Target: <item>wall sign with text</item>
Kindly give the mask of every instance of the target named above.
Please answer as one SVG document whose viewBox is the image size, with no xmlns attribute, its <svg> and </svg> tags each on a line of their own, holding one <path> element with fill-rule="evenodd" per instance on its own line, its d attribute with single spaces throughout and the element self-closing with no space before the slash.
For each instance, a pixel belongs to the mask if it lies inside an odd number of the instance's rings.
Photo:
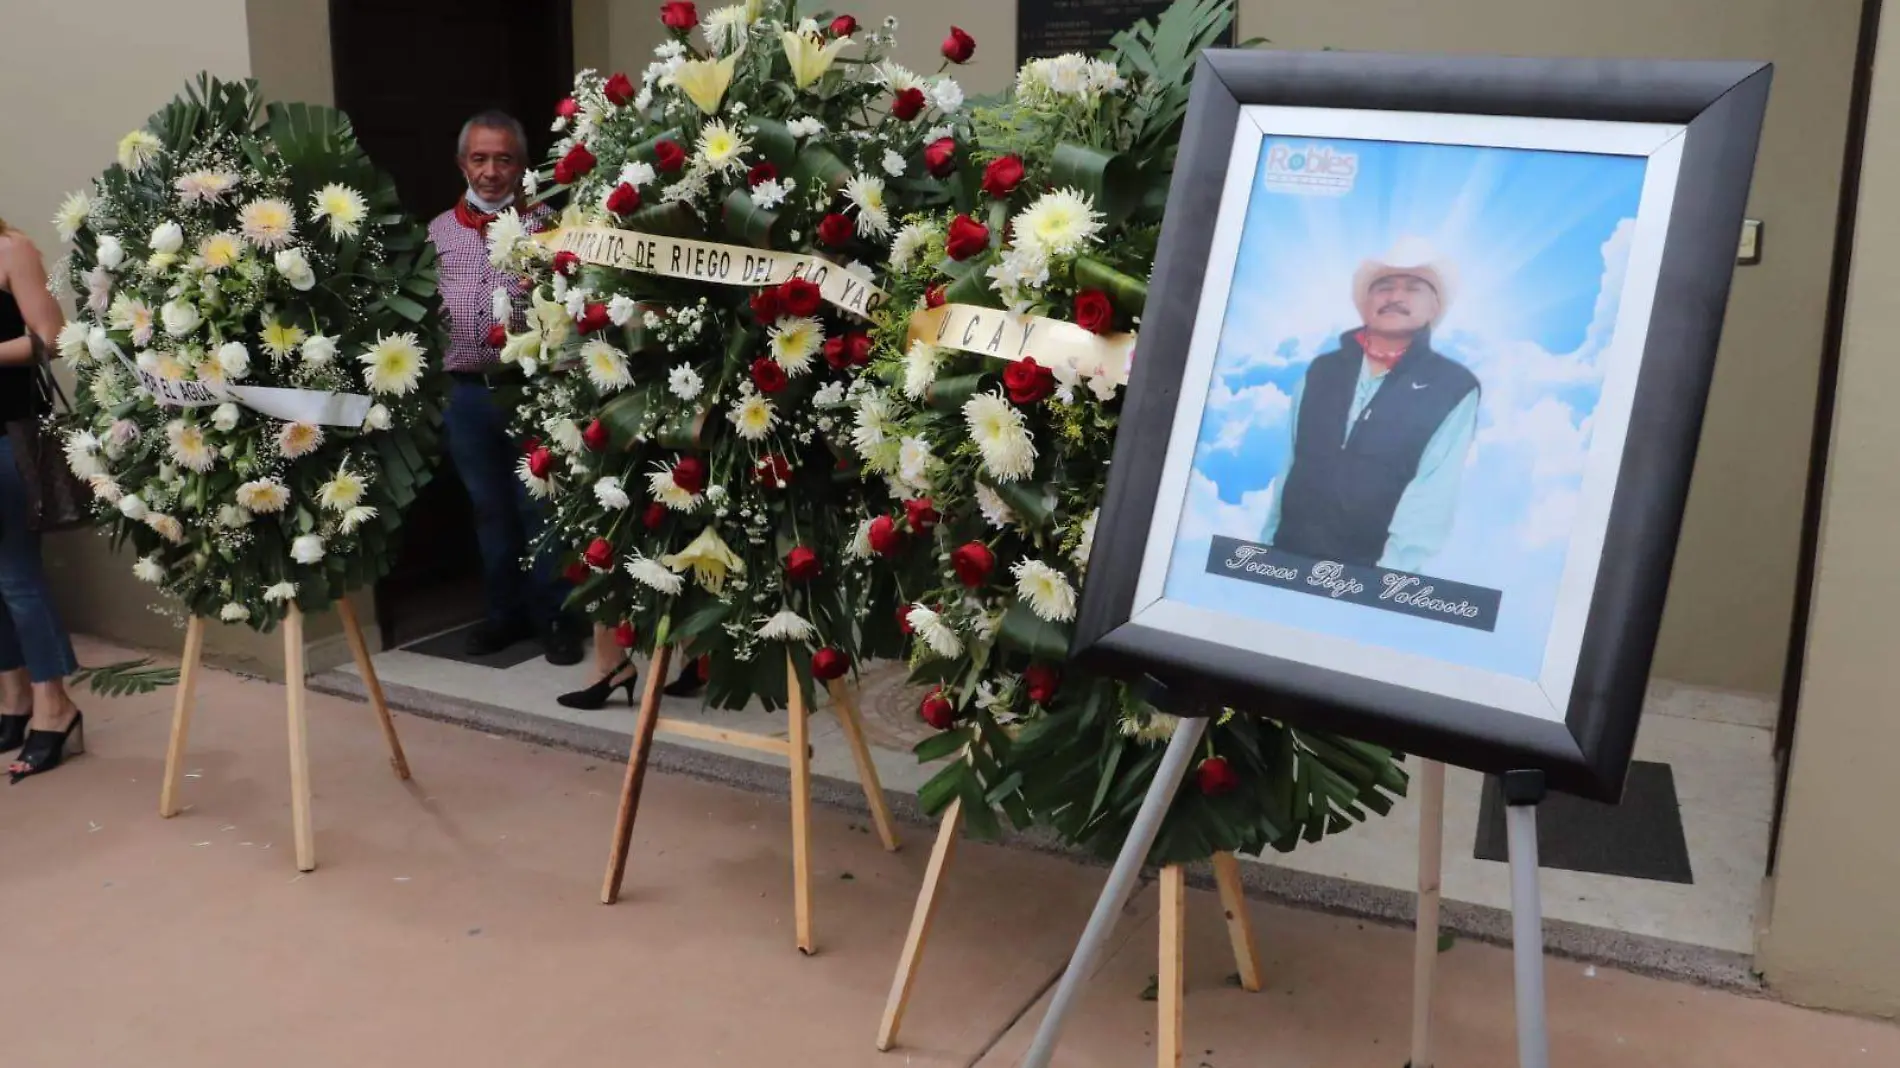
<svg viewBox="0 0 1900 1068">
<path fill-rule="evenodd" d="M 1154 22 L 1173 0 L 1017 0 L 1017 61 L 1019 65 L 1030 60 L 1078 52 L 1090 56 L 1107 49 L 1113 36 L 1139 21 Z M 1222 43 L 1230 46 L 1235 43 L 1234 28 L 1230 24 Z"/>
</svg>

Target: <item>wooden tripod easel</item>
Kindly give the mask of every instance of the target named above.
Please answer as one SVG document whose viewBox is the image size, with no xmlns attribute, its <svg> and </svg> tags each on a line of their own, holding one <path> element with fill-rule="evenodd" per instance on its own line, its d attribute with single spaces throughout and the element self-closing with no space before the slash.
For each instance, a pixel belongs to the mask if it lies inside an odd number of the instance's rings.
<svg viewBox="0 0 1900 1068">
<path fill-rule="evenodd" d="M 298 871 L 307 872 L 316 868 L 312 820 L 305 709 L 305 667 L 302 612 L 292 603 L 281 628 L 284 636 L 293 833 Z M 188 621 L 183 659 L 167 751 L 159 808 L 160 817 L 169 818 L 178 814 L 178 786 L 203 651 L 205 618 L 194 616 Z M 336 604 L 348 641 L 391 752 L 391 764 L 399 780 L 409 780 L 410 771 L 354 608 L 346 597 Z"/>
<path fill-rule="evenodd" d="M 716 728 L 707 724 L 659 715 L 663 682 L 671 656 L 671 646 L 658 646 L 650 662 L 635 726 L 601 898 L 604 905 L 616 903 L 624 877 L 633 826 L 656 731 L 757 750 L 786 757 L 790 765 L 796 945 L 803 954 L 816 951 L 812 933 L 810 881 L 810 756 L 806 702 L 796 666 L 787 654 L 789 739 Z M 855 704 L 847 688 L 834 681 L 829 684 L 833 709 L 850 747 L 879 838 L 887 851 L 895 851 L 899 845 Z"/>
<path fill-rule="evenodd" d="M 962 826 L 962 799 L 953 800 L 945 811 L 914 908 L 912 919 L 887 999 L 876 1043 L 878 1050 L 889 1051 L 896 1042 L 937 907 L 939 893 Z M 1160 920 L 1157 1013 L 1157 1064 L 1163 1068 L 1178 1066 L 1182 1059 L 1185 980 L 1185 870 L 1180 864 L 1163 867 L 1159 878 Z M 1262 980 L 1237 859 L 1230 853 L 1216 853 L 1211 860 L 1241 983 L 1248 992 L 1259 992 Z"/>
</svg>

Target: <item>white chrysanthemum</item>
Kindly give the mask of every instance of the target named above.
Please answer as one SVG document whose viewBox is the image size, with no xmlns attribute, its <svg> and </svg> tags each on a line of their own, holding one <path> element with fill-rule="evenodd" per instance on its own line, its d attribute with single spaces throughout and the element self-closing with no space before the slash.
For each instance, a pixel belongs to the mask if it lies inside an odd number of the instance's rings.
<svg viewBox="0 0 1900 1068">
<path fill-rule="evenodd" d="M 173 299 L 161 307 L 159 315 L 167 334 L 175 338 L 183 338 L 192 334 L 202 322 L 202 316 L 195 304 L 181 299 Z"/>
<path fill-rule="evenodd" d="M 1087 63 L 1087 68 L 1084 78 L 1087 93 L 1098 96 L 1121 91 L 1127 84 L 1115 62 L 1098 59 L 1089 59 Z"/>
<path fill-rule="evenodd" d="M 618 477 L 607 476 L 599 479 L 593 484 L 593 492 L 602 507 L 612 510 L 623 510 L 630 506 L 631 500 Z"/>
<path fill-rule="evenodd" d="M 890 267 L 897 270 L 907 270 L 916 258 L 941 231 L 931 223 L 913 222 L 901 227 L 892 243 L 889 258 Z"/>
<path fill-rule="evenodd" d="M 885 198 L 885 183 L 883 179 L 868 175 L 858 174 L 848 180 L 843 190 L 846 200 L 857 211 L 856 230 L 860 237 L 881 237 L 890 233 L 891 221 Z"/>
<path fill-rule="evenodd" d="M 905 172 L 907 165 L 905 158 L 894 150 L 887 149 L 880 162 L 883 170 L 891 177 L 901 177 Z"/>
<path fill-rule="evenodd" d="M 220 618 L 226 622 L 241 622 L 249 619 L 251 614 L 249 609 L 240 603 L 231 602 L 224 604 L 220 610 Z"/>
<path fill-rule="evenodd" d="M 1091 198 L 1086 194 L 1071 187 L 1045 193 L 1013 219 L 1014 242 L 1019 245 L 1032 244 L 1051 256 L 1075 254 L 1094 241 L 1104 225 L 1104 216 L 1095 210 Z"/>
<path fill-rule="evenodd" d="M 643 160 L 633 160 L 624 165 L 618 177 L 617 184 L 628 184 L 637 190 L 653 182 L 657 176 L 656 168 Z"/>
<path fill-rule="evenodd" d="M 249 524 L 253 518 L 252 513 L 245 509 L 234 505 L 227 504 L 220 507 L 218 514 L 218 521 L 221 526 L 230 529 L 239 529 Z"/>
<path fill-rule="evenodd" d="M 206 270 L 214 272 L 233 267 L 243 256 L 246 248 L 243 238 L 237 234 L 222 231 L 207 236 L 199 243 L 198 256 Z"/>
<path fill-rule="evenodd" d="M 264 348 L 275 359 L 281 359 L 289 356 L 306 338 L 306 333 L 301 327 L 273 318 L 267 322 L 258 336 Z"/>
<path fill-rule="evenodd" d="M 236 498 L 240 506 L 253 513 L 268 514 L 281 511 L 289 501 L 289 490 L 273 477 L 244 483 L 237 489 Z"/>
<path fill-rule="evenodd" d="M 329 183 L 313 194 L 311 212 L 313 220 L 325 220 L 333 238 L 347 238 L 356 234 L 367 214 L 367 202 L 360 192 L 342 183 Z"/>
<path fill-rule="evenodd" d="M 299 248 L 283 248 L 273 256 L 273 264 L 276 270 L 295 291 L 304 292 L 311 290 L 316 285 L 316 277 L 303 250 Z"/>
<path fill-rule="evenodd" d="M 1013 481 L 1028 477 L 1033 473 L 1037 450 L 1020 411 L 998 392 L 974 394 L 963 406 L 963 414 L 987 472 L 998 481 Z"/>
<path fill-rule="evenodd" d="M 924 490 L 929 488 L 929 469 L 935 461 L 928 440 L 915 436 L 907 436 L 901 440 L 898 456 L 898 476 L 915 489 Z"/>
<path fill-rule="evenodd" d="M 1048 284 L 1050 273 L 1049 255 L 1039 244 L 1019 243 L 1004 251 L 995 264 L 991 265 L 985 273 L 991 281 L 991 285 L 1005 300 L 1013 303 L 1024 298 L 1020 291 L 1024 288 L 1040 289 Z"/>
<path fill-rule="evenodd" d="M 301 359 L 305 365 L 313 368 L 328 365 L 334 358 L 337 351 L 337 338 L 320 334 L 314 334 L 303 340 L 299 348 Z"/>
<path fill-rule="evenodd" d="M 71 242 L 86 225 L 92 206 L 92 201 L 85 191 L 73 191 L 63 199 L 52 220 L 55 226 L 57 235 L 62 242 Z"/>
<path fill-rule="evenodd" d="M 905 375 L 903 388 L 906 395 L 914 400 L 922 400 L 935 380 L 945 352 L 921 339 L 913 340 L 905 356 Z"/>
<path fill-rule="evenodd" d="M 1071 560 L 1080 567 L 1086 567 L 1091 551 L 1100 512 L 1099 506 L 1085 518 L 1081 525 L 1078 543 L 1070 555 Z"/>
<path fill-rule="evenodd" d="M 791 376 L 803 375 L 812 367 L 814 358 L 822 349 L 825 337 L 822 325 L 814 317 L 788 316 L 779 319 L 770 331 L 769 346 L 773 359 Z"/>
<path fill-rule="evenodd" d="M 516 460 L 516 475 L 527 489 L 531 497 L 538 500 L 552 499 L 558 491 L 558 486 L 552 477 L 544 478 L 535 474 L 530 465 L 530 457 L 525 455 Z"/>
<path fill-rule="evenodd" d="M 239 212 L 240 229 L 246 239 L 259 248 L 268 251 L 273 251 L 289 244 L 295 232 L 295 214 L 290 204 L 278 198 L 263 198 L 246 203 Z"/>
<path fill-rule="evenodd" d="M 76 431 L 66 437 L 63 447 L 68 466 L 78 478 L 87 479 L 95 474 L 102 473 L 103 469 L 97 457 L 101 444 L 96 436 L 86 431 Z"/>
<path fill-rule="evenodd" d="M 770 179 L 760 182 L 751 188 L 750 197 L 754 205 L 765 210 L 772 210 L 778 208 L 795 188 L 795 180 L 788 178 L 783 179 Z"/>
<path fill-rule="evenodd" d="M 282 581 L 266 588 L 262 596 L 266 602 L 286 602 L 292 600 L 296 597 L 298 590 L 297 584 L 287 581 Z"/>
<path fill-rule="evenodd" d="M 762 621 L 755 635 L 766 640 L 793 642 L 808 642 L 817 636 L 817 630 L 810 622 L 787 608 Z"/>
<path fill-rule="evenodd" d="M 126 292 L 122 292 L 114 297 L 107 311 L 107 323 L 112 329 L 124 331 L 130 334 L 135 345 L 142 346 L 149 344 L 154 334 L 154 314 L 149 305 Z M 194 306 L 183 305 L 188 309 L 192 327 L 195 327 L 198 314 Z M 171 319 L 167 317 L 167 332 L 170 333 Z M 165 309 L 173 308 L 173 304 L 166 304 Z"/>
<path fill-rule="evenodd" d="M 913 604 L 906 615 L 906 620 L 914 632 L 937 655 L 944 658 L 956 658 L 963 652 L 963 642 L 952 627 L 935 611 L 923 605 Z"/>
<path fill-rule="evenodd" d="M 992 528 L 1002 529 L 1015 523 L 1015 515 L 1008 505 L 994 489 L 985 483 L 977 482 L 975 496 L 979 509 L 985 520 Z"/>
<path fill-rule="evenodd" d="M 1038 560 L 1021 560 L 1010 569 L 1016 580 L 1016 591 L 1019 598 L 1027 602 L 1034 613 L 1041 619 L 1051 622 L 1066 622 L 1074 620 L 1076 608 L 1076 590 L 1061 572 Z"/>
<path fill-rule="evenodd" d="M 339 525 L 340 532 L 346 535 L 352 534 L 363 524 L 376 517 L 378 513 L 377 508 L 370 506 L 359 505 L 349 509 L 344 513 Z"/>
<path fill-rule="evenodd" d="M 249 374 L 251 364 L 248 349 L 240 342 L 231 341 L 221 345 L 215 353 L 215 362 L 222 375 L 232 380 L 240 380 Z"/>
<path fill-rule="evenodd" d="M 629 557 L 624 566 L 626 571 L 636 582 L 664 595 L 674 596 L 680 593 L 684 586 L 684 577 L 670 570 L 657 560 L 647 557 L 636 551 Z"/>
<path fill-rule="evenodd" d="M 728 418 L 739 437 L 750 442 L 756 442 L 767 436 L 779 421 L 774 405 L 761 394 L 753 393 L 744 396 L 735 402 L 728 412 Z"/>
<path fill-rule="evenodd" d="M 868 560 L 875 554 L 870 542 L 869 533 L 872 520 L 868 518 L 859 522 L 847 547 L 847 554 L 856 559 Z"/>
<path fill-rule="evenodd" d="M 624 294 L 617 294 L 608 301 L 608 308 L 609 320 L 616 326 L 625 326 L 631 321 L 638 310 L 638 303 L 632 298 Z"/>
<path fill-rule="evenodd" d="M 142 581 L 154 584 L 162 582 L 165 577 L 165 570 L 156 560 L 153 554 L 139 558 L 133 566 L 133 574 Z"/>
<path fill-rule="evenodd" d="M 312 565 L 321 561 L 327 552 L 323 538 L 314 534 L 304 534 L 294 539 L 291 546 L 291 558 L 301 564 Z"/>
<path fill-rule="evenodd" d="M 891 433 L 893 410 L 888 397 L 873 388 L 861 395 L 857 403 L 852 434 L 853 445 L 865 460 L 874 462 L 874 456 L 882 453 Z"/>
<path fill-rule="evenodd" d="M 877 81 L 895 94 L 910 88 L 926 89 L 927 85 L 919 76 L 905 67 L 892 61 L 885 61 L 878 64 L 875 74 Z"/>
<path fill-rule="evenodd" d="M 702 495 L 689 493 L 674 481 L 671 467 L 663 465 L 648 475 L 649 495 L 656 501 L 673 510 L 690 513 L 702 500 Z"/>
<path fill-rule="evenodd" d="M 947 75 L 940 75 L 932 83 L 928 91 L 932 101 L 939 110 L 947 114 L 955 113 L 964 103 L 965 95 L 959 83 Z"/>
<path fill-rule="evenodd" d="M 744 168 L 744 157 L 751 147 L 749 140 L 741 133 L 720 120 L 711 120 L 702 127 L 697 147 L 701 158 L 707 166 L 715 170 L 731 171 Z"/>
<path fill-rule="evenodd" d="M 239 184 L 239 175 L 228 171 L 201 169 L 184 174 L 175 180 L 174 188 L 181 202 L 188 205 L 200 203 L 218 203 Z"/>
<path fill-rule="evenodd" d="M 631 384 L 632 377 L 626 354 L 604 341 L 596 338 L 590 340 L 582 346 L 580 353 L 589 378 L 597 390 L 606 393 L 618 390 Z"/>
<path fill-rule="evenodd" d="M 123 497 L 123 489 L 118 482 L 104 472 L 90 476 L 87 480 L 89 487 L 95 496 L 109 504 L 114 504 Z"/>
<path fill-rule="evenodd" d="M 117 148 L 117 162 L 128 172 L 137 174 L 159 156 L 163 149 L 163 144 L 157 136 L 147 130 L 139 129 L 129 133 L 120 139 Z"/>
<path fill-rule="evenodd" d="M 181 419 L 169 422 L 166 427 L 168 454 L 175 463 L 192 471 L 201 473 L 211 469 L 217 459 L 217 450 L 207 442 L 203 429 Z"/>
<path fill-rule="evenodd" d="M 812 397 L 812 402 L 815 407 L 822 408 L 833 408 L 843 406 L 847 395 L 843 381 L 834 381 L 828 383 L 815 392 Z"/>
<path fill-rule="evenodd" d="M 532 239 L 517 210 L 511 206 L 499 213 L 488 225 L 486 232 L 490 264 L 495 267 L 506 268 L 520 259 L 522 250 Z"/>
<path fill-rule="evenodd" d="M 747 5 L 742 3 L 720 7 L 701 16 L 700 30 L 710 52 L 721 56 L 736 47 L 744 39 L 746 27 L 751 20 L 748 16 Z"/>
<path fill-rule="evenodd" d="M 364 377 L 367 385 L 373 392 L 407 395 L 416 389 L 422 375 L 424 350 L 415 334 L 410 331 L 396 334 L 380 335 L 377 340 L 358 360 L 365 366 Z"/>
<path fill-rule="evenodd" d="M 507 324 L 512 317 L 513 309 L 513 301 L 509 290 L 503 286 L 495 286 L 491 292 L 491 317 L 498 323 Z"/>
<path fill-rule="evenodd" d="M 149 513 L 144 520 L 148 527 L 172 544 L 182 543 L 184 535 L 182 524 L 173 516 L 161 513 Z"/>
<path fill-rule="evenodd" d="M 549 438 L 564 451 L 570 454 L 578 454 L 586 448 L 582 430 L 574 420 L 560 416 L 552 416 L 543 423 L 542 428 Z"/>
<path fill-rule="evenodd" d="M 689 365 L 682 364 L 669 371 L 668 384 L 669 392 L 682 400 L 690 401 L 696 399 L 703 391 L 704 385 L 700 375 Z"/>
<path fill-rule="evenodd" d="M 62 326 L 57 336 L 55 346 L 59 355 L 74 364 L 86 363 L 90 355 L 87 343 L 90 326 L 82 320 L 70 320 Z"/>
<path fill-rule="evenodd" d="M 814 117 L 808 116 L 803 116 L 794 119 L 787 123 L 787 129 L 796 138 L 803 139 L 813 137 L 824 131 L 825 127 L 822 121 Z"/>
<path fill-rule="evenodd" d="M 320 487 L 318 498 L 322 506 L 336 512 L 345 512 L 359 504 L 367 491 L 367 480 L 345 468 L 339 469 L 335 476 Z"/>
</svg>

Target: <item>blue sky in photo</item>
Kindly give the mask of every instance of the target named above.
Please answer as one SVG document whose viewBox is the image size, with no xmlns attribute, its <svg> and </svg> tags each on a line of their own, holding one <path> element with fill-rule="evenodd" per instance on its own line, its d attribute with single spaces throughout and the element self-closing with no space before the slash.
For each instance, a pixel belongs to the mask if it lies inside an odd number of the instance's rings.
<svg viewBox="0 0 1900 1068">
<path fill-rule="evenodd" d="M 1510 149 L 1268 136 L 1257 172 L 1167 590 L 1169 598 L 1524 678 L 1539 675 L 1602 376 L 1600 358 L 1611 337 L 1646 166 L 1642 158 Z M 1433 336 L 1435 350 L 1470 367 L 1483 385 L 1478 434 L 1465 470 L 1453 535 L 1423 573 L 1503 591 L 1497 629 L 1489 633 L 1209 575 L 1203 571 L 1210 536 L 1259 537 L 1271 490 L 1290 453 L 1290 397 L 1313 358 L 1337 347 L 1339 334 L 1362 325 L 1351 300 L 1351 278 L 1362 260 L 1378 259 L 1402 237 L 1423 238 L 1457 271 L 1448 312 Z M 1357 155 L 1357 173 L 1344 195 L 1315 195 L 1272 184 L 1267 159 L 1278 145 L 1305 156 L 1312 147 Z"/>
</svg>

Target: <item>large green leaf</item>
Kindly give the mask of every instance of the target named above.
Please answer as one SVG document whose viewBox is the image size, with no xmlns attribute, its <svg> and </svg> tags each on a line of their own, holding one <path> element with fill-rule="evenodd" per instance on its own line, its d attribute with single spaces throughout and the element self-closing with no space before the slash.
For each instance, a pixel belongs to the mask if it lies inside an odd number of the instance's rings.
<svg viewBox="0 0 1900 1068">
<path fill-rule="evenodd" d="M 1044 620 L 1035 614 L 1026 601 L 1018 599 L 1014 602 L 1005 614 L 997 632 L 999 641 L 1018 650 L 1040 659 L 1059 662 L 1067 658 L 1072 632 L 1072 625 Z"/>
</svg>

